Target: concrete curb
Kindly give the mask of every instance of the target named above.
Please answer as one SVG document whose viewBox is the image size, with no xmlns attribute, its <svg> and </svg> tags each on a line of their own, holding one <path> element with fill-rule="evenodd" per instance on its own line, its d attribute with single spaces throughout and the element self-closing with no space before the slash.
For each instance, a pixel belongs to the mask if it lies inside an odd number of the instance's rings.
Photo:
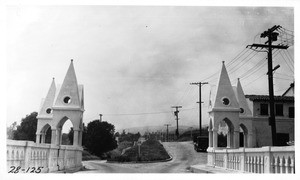
<svg viewBox="0 0 300 180">
<path fill-rule="evenodd" d="M 171 154 L 167 151 L 165 147 L 161 142 L 162 141 L 159 141 L 163 146 L 165 150 L 166 151 L 170 158 L 169 157 L 168 161 L 171 161 L 173 158 Z"/>
</svg>

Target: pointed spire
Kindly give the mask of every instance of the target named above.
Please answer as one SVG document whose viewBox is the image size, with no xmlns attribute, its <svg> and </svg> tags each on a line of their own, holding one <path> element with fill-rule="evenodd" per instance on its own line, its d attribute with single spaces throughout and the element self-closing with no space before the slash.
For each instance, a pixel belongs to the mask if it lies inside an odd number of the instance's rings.
<svg viewBox="0 0 300 180">
<path fill-rule="evenodd" d="M 42 104 L 40 109 L 39 116 L 51 116 L 52 114 L 52 107 L 54 102 L 56 91 L 55 78 L 53 78 L 52 81 L 51 85 L 48 91 L 46 98 L 45 98 L 43 103 Z"/>
<path fill-rule="evenodd" d="M 222 63 L 222 67 L 220 75 L 216 92 L 214 107 L 215 108 L 238 108 L 239 106 L 233 90 L 228 74 L 225 66 L 225 62 L 223 60 Z"/>
<path fill-rule="evenodd" d="M 240 82 L 240 78 L 238 78 L 237 85 L 237 89 L 238 95 L 244 95 L 244 91 L 243 90 Z"/>
<path fill-rule="evenodd" d="M 74 67 L 73 63 L 73 59 L 71 59 L 71 62 L 65 77 L 63 83 L 61 87 L 55 103 L 55 106 L 61 107 L 68 106 L 76 107 L 80 107 L 80 102 L 79 98 L 78 85 Z"/>
<path fill-rule="evenodd" d="M 237 88 L 237 97 L 239 104 L 240 108 L 242 108 L 242 110 L 240 114 L 240 115 L 244 116 L 246 115 L 250 115 L 252 114 L 246 99 L 245 96 L 245 95 L 240 82 L 240 80 L 238 77 Z"/>
</svg>

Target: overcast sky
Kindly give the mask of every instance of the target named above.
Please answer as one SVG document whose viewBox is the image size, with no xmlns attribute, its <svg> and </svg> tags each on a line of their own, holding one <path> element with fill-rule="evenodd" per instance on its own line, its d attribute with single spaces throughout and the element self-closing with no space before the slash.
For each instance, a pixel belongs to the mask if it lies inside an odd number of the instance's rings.
<svg viewBox="0 0 300 180">
<path fill-rule="evenodd" d="M 73 59 L 78 82 L 84 85 L 85 108 L 84 117 L 84 124 L 100 117 L 99 113 L 103 113 L 103 119 L 115 125 L 116 129 L 143 126 L 162 126 L 167 123 L 175 124 L 171 106 L 178 105 L 184 106 L 179 114 L 180 118 L 179 125 L 198 126 L 198 87 L 189 83 L 205 80 L 210 84 L 202 87 L 203 111 L 203 124 L 207 124 L 207 109 L 210 86 L 216 85 L 217 74 L 209 79 L 204 79 L 219 72 L 223 61 L 228 63 L 241 52 L 246 53 L 229 67 L 231 82 L 236 86 L 236 79 L 244 74 L 241 81 L 245 94 L 267 94 L 268 90 L 266 73 L 267 66 L 252 69 L 266 54 L 265 52 L 257 53 L 245 47 L 253 43 L 264 43 L 264 38 L 260 42 L 259 34 L 275 25 L 280 25 L 290 32 L 294 30 L 294 8 L 231 7 L 193 7 L 117 6 L 10 6 L 7 11 L 7 91 L 9 99 L 7 103 L 7 126 L 15 121 L 20 122 L 21 118 L 34 111 L 39 111 L 41 99 L 45 97 L 50 86 L 53 76 L 57 84 L 62 84 L 71 59 Z M 286 52 L 279 53 L 274 60 L 274 65 L 282 65 L 276 72 L 274 82 L 276 95 L 281 95 L 293 80 L 292 62 L 294 58 L 294 49 L 292 45 Z"/>
</svg>

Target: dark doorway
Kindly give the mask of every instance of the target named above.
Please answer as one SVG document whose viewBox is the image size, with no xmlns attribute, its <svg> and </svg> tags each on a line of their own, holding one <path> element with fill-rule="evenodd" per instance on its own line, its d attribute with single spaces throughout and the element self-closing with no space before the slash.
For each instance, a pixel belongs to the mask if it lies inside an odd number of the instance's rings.
<svg viewBox="0 0 300 180">
<path fill-rule="evenodd" d="M 239 143 L 240 141 L 239 147 L 244 147 L 244 133 L 242 132 L 241 131 L 239 136 L 240 140 Z"/>
<path fill-rule="evenodd" d="M 46 132 L 45 139 L 45 143 L 50 144 L 51 143 L 51 139 L 52 133 L 51 127 L 49 127 Z"/>
<path fill-rule="evenodd" d="M 289 141 L 289 134 L 287 133 L 277 133 L 277 145 L 280 146 L 287 146 L 287 142 Z"/>
<path fill-rule="evenodd" d="M 218 147 L 227 147 L 227 135 L 225 135 L 222 133 L 220 134 L 218 134 Z"/>
</svg>

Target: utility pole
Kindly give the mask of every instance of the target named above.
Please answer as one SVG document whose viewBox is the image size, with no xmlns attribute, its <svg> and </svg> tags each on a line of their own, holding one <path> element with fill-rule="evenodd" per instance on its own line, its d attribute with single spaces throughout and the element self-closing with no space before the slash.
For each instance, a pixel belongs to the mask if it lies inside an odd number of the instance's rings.
<svg viewBox="0 0 300 180">
<path fill-rule="evenodd" d="M 190 83 L 191 85 L 195 85 L 199 86 L 199 103 L 198 101 L 199 105 L 199 136 L 201 136 L 202 132 L 202 122 L 201 124 L 202 120 L 202 104 L 203 102 L 201 100 L 201 89 L 202 85 L 208 84 L 208 82 L 197 82 L 195 83 Z"/>
<path fill-rule="evenodd" d="M 99 114 L 100 118 L 100 122 L 102 122 L 102 118 L 103 114 Z"/>
<path fill-rule="evenodd" d="M 171 126 L 171 124 L 166 124 L 163 126 L 167 126 L 167 135 L 166 139 L 167 137 L 167 142 L 169 142 L 169 135 L 168 130 L 168 126 Z"/>
<path fill-rule="evenodd" d="M 273 79 L 273 72 L 275 68 L 273 70 L 272 59 L 272 49 L 286 49 L 289 47 L 285 45 L 272 45 L 272 41 L 277 41 L 277 36 L 280 34 L 276 32 L 273 32 L 282 27 L 278 25 L 276 25 L 266 31 L 263 32 L 260 37 L 263 38 L 267 37 L 268 39 L 269 40 L 264 43 L 266 44 L 255 44 L 249 45 L 245 48 L 251 47 L 249 48 L 252 49 L 252 47 L 259 48 L 263 48 L 267 50 L 268 56 L 268 70 L 267 75 L 268 75 L 269 95 L 270 110 L 269 125 L 271 126 L 272 136 L 272 145 L 275 146 L 277 145 L 276 130 L 276 125 L 274 109 L 274 98 Z"/>
<path fill-rule="evenodd" d="M 191 138 L 193 141 L 193 137 L 192 133 L 193 127 L 190 127 L 191 131 Z"/>
<path fill-rule="evenodd" d="M 176 111 L 174 111 L 174 115 L 176 116 L 177 126 L 176 132 L 175 132 L 178 140 L 179 137 L 179 133 L 178 126 L 178 122 L 179 118 L 178 117 L 178 112 L 179 114 L 178 108 L 182 108 L 182 106 L 173 106 L 171 107 L 176 109 Z"/>
</svg>

